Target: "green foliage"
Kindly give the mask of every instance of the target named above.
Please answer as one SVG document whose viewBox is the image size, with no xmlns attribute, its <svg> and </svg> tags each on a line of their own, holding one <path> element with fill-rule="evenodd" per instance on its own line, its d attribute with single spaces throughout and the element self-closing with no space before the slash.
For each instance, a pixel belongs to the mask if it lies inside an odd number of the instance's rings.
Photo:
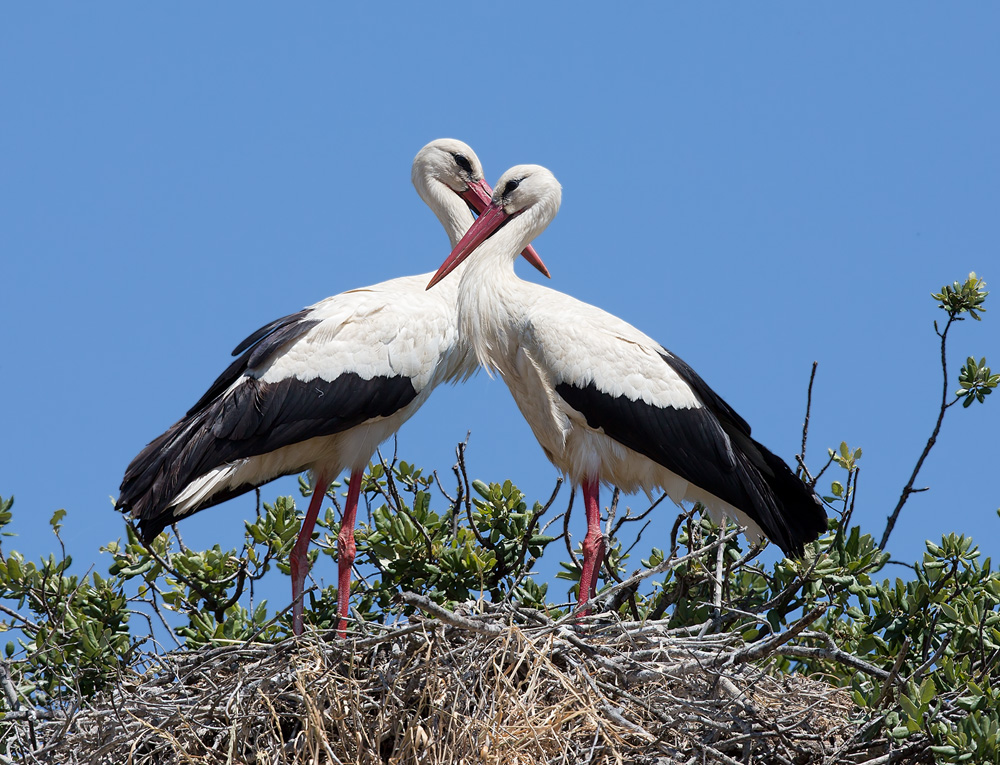
<svg viewBox="0 0 1000 765">
<path fill-rule="evenodd" d="M 537 502 L 529 513 L 523 494 L 509 480 L 501 484 L 472 481 L 471 486 L 477 497 L 464 495 L 464 466 L 458 484 L 456 499 L 450 499 L 440 512 L 432 508 L 432 478 L 410 464 L 402 461 L 391 465 L 373 464 L 361 489 L 370 506 L 371 523 L 361 522 L 355 532 L 357 549 L 356 566 L 370 565 L 378 574 L 351 582 L 355 613 L 367 620 L 383 621 L 392 614 L 413 612 L 395 604 L 400 590 L 423 594 L 447 608 L 484 594 L 497 601 L 514 594 L 536 607 L 543 606 L 546 589 L 525 575 L 553 538 L 537 532 L 537 522 L 545 509 Z M 311 594 L 308 618 L 314 626 L 335 626 L 336 590 L 328 587 L 317 598 Z M 336 538 L 341 530 L 331 509 L 317 524 L 327 531 L 317 542 L 322 553 L 336 558 Z"/>
<path fill-rule="evenodd" d="M 862 448 L 850 449 L 845 441 L 841 443 L 838 451 L 827 448 L 830 462 L 839 466 L 847 472 L 847 479 L 846 484 L 834 479 L 830 486 L 831 495 L 823 496 L 824 501 L 832 505 L 838 502 L 842 502 L 842 510 L 846 511 L 852 496 L 851 480 L 856 474 L 857 464 L 862 455 Z"/>
<path fill-rule="evenodd" d="M 58 509 L 49 521 L 62 552 L 60 556 L 53 554 L 36 562 L 28 561 L 18 552 L 0 553 L 0 601 L 8 601 L 13 607 L 3 609 L 4 620 L 0 620 L 0 631 L 15 631 L 4 647 L 5 657 L 18 659 L 15 686 L 21 697 L 41 706 L 61 705 L 82 696 L 91 695 L 116 679 L 118 662 L 130 660 L 134 647 L 129 634 L 129 611 L 121 576 L 103 577 L 95 571 L 81 577 L 69 572 L 73 560 L 65 552 L 59 535 L 66 512 Z M 0 530 L 11 521 L 13 498 L 0 499 Z M 0 695 L 0 711 L 10 707 L 10 700 Z"/>
<path fill-rule="evenodd" d="M 980 403 L 984 403 L 985 396 L 990 395 L 1000 382 L 1000 375 L 991 374 L 991 369 L 986 364 L 985 357 L 977 363 L 973 357 L 968 357 L 966 364 L 960 372 L 960 389 L 954 394 L 960 399 L 964 398 L 963 407 L 969 407 L 975 399 Z"/>
<path fill-rule="evenodd" d="M 939 307 L 947 312 L 950 317 L 957 317 L 961 314 L 968 312 L 972 318 L 978 321 L 982 319 L 978 313 L 984 313 L 986 309 L 982 307 L 989 292 L 985 290 L 986 282 L 972 272 L 965 282 L 954 282 L 952 286 L 944 285 L 939 293 L 931 293 L 933 298 L 938 301 Z"/>
<path fill-rule="evenodd" d="M 962 314 L 968 313 L 975 321 L 981 321 L 981 314 L 987 310 L 982 306 L 989 293 L 985 288 L 987 283 L 972 272 L 964 283 L 954 282 L 952 286 L 944 285 L 939 293 L 932 293 L 940 308 L 948 313 L 948 323 L 945 329 L 938 333 L 942 340 L 942 356 L 948 329 L 952 322 L 963 320 Z M 973 356 L 969 356 L 960 372 L 959 379 L 960 388 L 955 392 L 956 400 L 963 400 L 963 407 L 969 407 L 975 400 L 983 404 L 985 399 L 1000 382 L 1000 375 L 993 375 L 983 356 L 977 364 Z"/>
<path fill-rule="evenodd" d="M 268 613 L 266 600 L 254 605 L 252 595 L 253 583 L 259 580 L 274 566 L 287 573 L 289 555 L 300 527 L 294 501 L 288 497 L 279 497 L 274 504 L 266 503 L 254 522 L 246 522 L 243 549 L 223 550 L 218 544 L 205 551 L 188 550 L 169 534 L 161 534 L 148 549 L 142 544 L 131 526 L 127 527 L 125 545 L 114 541 L 101 549 L 114 558 L 109 572 L 127 581 L 136 580 L 132 604 L 145 606 L 145 611 L 160 615 L 163 625 L 169 624 L 162 611 L 171 612 L 187 621 L 175 627 L 167 627 L 175 638 L 191 648 L 212 643 L 250 639 L 275 640 L 288 635 L 287 626 Z M 249 589 L 251 596 L 247 605 L 240 600 Z"/>
<path fill-rule="evenodd" d="M 981 562 L 979 550 L 964 536 L 951 534 L 944 537 L 939 545 L 928 542 L 922 561 L 913 567 L 915 578 L 909 581 L 898 579 L 857 586 L 858 604 L 823 626 L 842 648 L 886 669 L 895 668 L 895 676 L 902 681 L 898 687 L 887 689 L 884 683 L 856 674 L 848 679 L 842 669 L 838 674 L 842 680 L 850 679 L 856 703 L 874 713 L 886 708 L 884 723 L 893 738 L 902 739 L 919 732 L 932 740 L 938 762 L 1000 762 L 997 734 L 1000 689 L 993 684 L 1000 647 L 1000 579 L 988 560 Z M 893 693 L 898 694 L 898 705 L 883 704 Z"/>
</svg>

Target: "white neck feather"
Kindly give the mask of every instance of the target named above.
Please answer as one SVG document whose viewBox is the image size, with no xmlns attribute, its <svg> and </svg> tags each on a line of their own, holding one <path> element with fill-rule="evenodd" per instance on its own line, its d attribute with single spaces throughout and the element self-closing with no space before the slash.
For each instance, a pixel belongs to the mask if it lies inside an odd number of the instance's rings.
<svg viewBox="0 0 1000 765">
<path fill-rule="evenodd" d="M 471 345 L 480 364 L 490 372 L 494 370 L 506 375 L 511 371 L 525 319 L 522 294 L 524 283 L 515 273 L 514 264 L 521 251 L 545 228 L 554 213 L 539 205 L 527 209 L 494 234 L 468 257 L 459 284 L 458 300 L 459 330 L 465 341 Z"/>
<path fill-rule="evenodd" d="M 434 213 L 445 229 L 450 241 L 450 247 L 454 248 L 474 222 L 474 217 L 467 204 L 457 193 L 444 183 L 434 178 L 422 178 L 414 182 L 421 197 Z"/>
</svg>

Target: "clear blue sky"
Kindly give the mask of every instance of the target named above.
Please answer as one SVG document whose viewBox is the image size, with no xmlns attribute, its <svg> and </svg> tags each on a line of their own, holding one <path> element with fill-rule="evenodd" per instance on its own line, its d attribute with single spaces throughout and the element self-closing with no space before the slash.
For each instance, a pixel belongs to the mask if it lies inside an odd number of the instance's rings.
<svg viewBox="0 0 1000 765">
<path fill-rule="evenodd" d="M 66 535 L 77 563 L 107 568 L 97 548 L 123 532 L 111 503 L 129 459 L 186 411 L 225 366 L 236 343 L 268 321 L 345 289 L 436 268 L 447 254 L 447 239 L 409 184 L 410 161 L 434 137 L 459 137 L 476 148 L 491 182 L 513 163 L 549 166 L 565 187 L 562 211 L 536 245 L 553 273 L 552 286 L 624 317 L 684 358 L 753 425 L 755 436 L 790 462 L 798 449 L 810 364 L 819 360 L 808 461 L 815 467 L 841 439 L 864 449 L 857 521 L 878 537 L 933 424 L 941 384 L 931 291 L 975 271 L 1000 289 L 1000 76 L 1000 9 L 990 4 L 765 5 L 580 5 L 388 4 L 371 11 L 343 4 L 102 5 L 6 5 L 0 14 L 0 232 L 3 336 L 0 376 L 0 496 L 16 495 L 13 546 L 34 558 L 55 548 L 47 522 L 55 509 L 67 508 Z M 472 477 L 516 481 L 533 500 L 547 497 L 556 478 L 501 382 L 480 375 L 462 388 L 441 388 L 398 436 L 402 457 L 448 475 L 455 445 L 469 430 Z M 895 557 L 911 561 L 944 532 L 970 532 L 989 553 L 997 553 L 999 393 L 987 406 L 953 411 L 919 483 L 932 489 L 911 499 L 889 548 Z M 237 545 L 254 499 L 245 497 L 186 521 L 181 528 L 191 545 Z M 965 322 L 953 333 L 952 367 L 973 352 L 1000 366 L 1000 297 L 996 293 L 982 323 Z M 665 506 L 647 541 L 663 543 L 675 511 Z M 295 490 L 292 480 L 265 490 L 265 499 Z M 287 579 L 274 573 L 274 597 L 286 598 Z M 317 574 L 332 582 L 334 569 L 326 558 Z"/>
</svg>

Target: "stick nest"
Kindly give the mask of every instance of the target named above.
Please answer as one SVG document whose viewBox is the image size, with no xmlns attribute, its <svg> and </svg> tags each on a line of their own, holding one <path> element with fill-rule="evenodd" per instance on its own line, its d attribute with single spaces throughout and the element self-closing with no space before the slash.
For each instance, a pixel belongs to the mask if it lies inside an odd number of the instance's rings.
<svg viewBox="0 0 1000 765">
<path fill-rule="evenodd" d="M 755 654 L 734 634 L 696 636 L 666 629 L 662 623 L 595 623 L 577 627 L 555 624 L 540 614 L 509 608 L 481 614 L 479 603 L 456 615 L 427 603 L 417 603 L 436 618 L 418 618 L 371 638 L 340 640 L 330 634 L 314 633 L 275 645 L 248 643 L 148 656 L 144 671 L 127 670 L 115 687 L 61 716 L 14 723 L 15 747 L 22 763 L 209 764 L 388 763 L 659 763 L 798 763 L 864 762 L 881 754 L 859 740 L 859 725 L 849 694 L 817 679 L 769 672 L 772 662 Z"/>
</svg>

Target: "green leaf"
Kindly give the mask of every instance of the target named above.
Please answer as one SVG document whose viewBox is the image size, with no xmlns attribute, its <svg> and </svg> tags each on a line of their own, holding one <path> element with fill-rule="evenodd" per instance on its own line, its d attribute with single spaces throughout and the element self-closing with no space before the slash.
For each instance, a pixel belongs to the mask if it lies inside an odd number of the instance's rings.
<svg viewBox="0 0 1000 765">
<path fill-rule="evenodd" d="M 955 746 L 931 746 L 930 751 L 936 755 L 943 757 L 953 758 L 959 753 Z"/>
<path fill-rule="evenodd" d="M 921 722 L 921 717 L 920 710 L 914 702 L 907 696 L 901 695 L 899 699 L 900 705 L 903 709 L 903 710 L 912 721 Z"/>
<path fill-rule="evenodd" d="M 937 695 L 937 689 L 933 680 L 931 677 L 927 677 L 920 686 L 919 693 L 919 698 L 922 705 L 926 705 Z"/>
</svg>

